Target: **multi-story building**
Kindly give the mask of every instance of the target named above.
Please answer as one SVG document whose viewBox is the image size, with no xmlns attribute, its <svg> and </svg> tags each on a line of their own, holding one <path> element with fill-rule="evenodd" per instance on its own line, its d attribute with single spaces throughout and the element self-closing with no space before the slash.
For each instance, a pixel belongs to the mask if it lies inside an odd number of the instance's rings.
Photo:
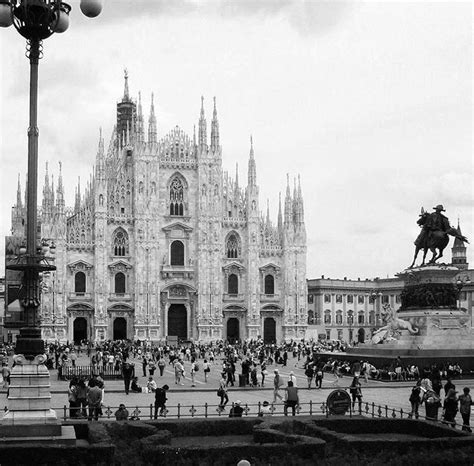
<svg viewBox="0 0 474 466">
<path fill-rule="evenodd" d="M 403 282 L 397 278 L 390 278 L 360 279 L 354 280 L 325 278 L 323 275 L 320 279 L 308 279 L 308 326 L 306 337 L 316 339 L 338 340 L 351 343 L 356 342 L 362 343 L 371 337 L 373 330 L 383 325 L 381 318 L 381 312 L 383 304 L 390 304 L 393 309 L 399 309 L 401 302 L 400 296 L 403 289 Z M 470 318 L 471 326 L 473 326 L 474 288 L 474 269 L 468 270 L 466 247 L 462 241 L 456 239 L 453 244 L 452 251 L 452 265 L 458 267 L 460 271 L 456 279 L 462 287 L 459 297 L 459 307 L 465 308 Z"/>
<path fill-rule="evenodd" d="M 236 174 L 234 179 L 223 170 L 218 118 L 215 99 L 209 141 L 203 99 L 197 129 L 191 137 L 177 126 L 160 138 L 152 99 L 146 131 L 140 93 L 137 102 L 131 98 L 126 73 L 123 99 L 117 104 L 116 124 L 107 151 L 100 135 L 94 171 L 83 194 L 79 183 L 76 189 L 74 208 L 65 207 L 64 187 L 60 168 L 56 189 L 46 170 L 41 209 L 39 213 L 40 236 L 56 244 L 56 271 L 43 277 L 40 319 L 44 338 L 64 340 L 148 339 L 156 341 L 171 337 L 199 340 L 262 338 L 269 341 L 304 337 L 307 324 L 306 239 L 302 191 L 298 180 L 291 191 L 288 179 L 283 207 L 280 199 L 277 223 L 271 221 L 268 206 L 266 216 L 261 214 L 254 147 L 251 139 L 247 182 L 243 187 Z M 12 213 L 12 235 L 17 238 L 25 235 L 26 213 L 19 184 L 17 200 Z M 6 244 L 16 244 L 10 237 Z"/>
</svg>

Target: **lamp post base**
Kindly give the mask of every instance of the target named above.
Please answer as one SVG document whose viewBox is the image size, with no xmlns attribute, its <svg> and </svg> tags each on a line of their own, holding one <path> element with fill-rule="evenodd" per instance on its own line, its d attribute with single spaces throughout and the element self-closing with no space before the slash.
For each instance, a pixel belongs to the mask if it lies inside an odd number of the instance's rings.
<svg viewBox="0 0 474 466">
<path fill-rule="evenodd" d="M 20 329 L 19 335 L 17 336 L 17 340 L 15 350 L 16 355 L 23 355 L 26 359 L 30 360 L 34 360 L 35 357 L 39 355 L 43 355 L 45 351 L 45 347 L 44 342 L 41 338 L 41 329 L 33 327 L 25 327 Z"/>
<path fill-rule="evenodd" d="M 38 355 L 31 359 L 27 359 L 23 354 L 16 354 L 13 358 L 15 365 L 12 369 L 10 377 L 11 383 L 9 388 L 8 403 L 8 409 L 5 413 L 2 420 L 2 425 L 42 425 L 36 428 L 45 435 L 61 435 L 61 426 L 58 421 L 55 411 L 51 409 L 50 377 L 49 371 L 44 364 L 46 357 L 44 354 Z"/>
</svg>

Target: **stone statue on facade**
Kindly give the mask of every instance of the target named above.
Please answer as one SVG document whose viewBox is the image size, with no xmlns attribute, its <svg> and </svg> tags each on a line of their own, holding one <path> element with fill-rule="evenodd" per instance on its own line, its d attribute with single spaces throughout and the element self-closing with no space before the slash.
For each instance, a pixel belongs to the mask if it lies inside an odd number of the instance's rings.
<svg viewBox="0 0 474 466">
<path fill-rule="evenodd" d="M 425 261 L 428 250 L 432 252 L 432 257 L 428 264 L 435 264 L 437 260 L 443 256 L 443 251 L 449 243 L 449 235 L 459 239 L 464 242 L 468 243 L 467 238 L 460 234 L 457 229 L 451 227 L 448 218 L 441 213 L 446 211 L 441 204 L 433 208 L 436 212 L 428 213 L 422 208 L 417 223 L 422 229 L 415 242 L 415 252 L 413 261 L 409 268 L 413 268 L 419 251 L 423 249 L 423 255 L 422 266 L 425 265 Z"/>
<path fill-rule="evenodd" d="M 382 317 L 385 325 L 374 332 L 371 339 L 372 344 L 377 344 L 386 341 L 397 340 L 400 335 L 400 330 L 408 330 L 412 334 L 417 334 L 420 329 L 413 328 L 412 324 L 408 321 L 398 318 L 395 310 L 393 310 L 390 304 L 384 304 L 383 307 Z"/>
</svg>

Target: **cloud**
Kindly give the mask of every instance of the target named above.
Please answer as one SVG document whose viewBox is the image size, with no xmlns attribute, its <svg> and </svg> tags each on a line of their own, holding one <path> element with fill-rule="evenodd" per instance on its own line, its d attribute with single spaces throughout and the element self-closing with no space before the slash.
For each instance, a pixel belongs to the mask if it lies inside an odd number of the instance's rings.
<svg viewBox="0 0 474 466">
<path fill-rule="evenodd" d="M 341 1 L 287 0 L 218 0 L 214 1 L 190 0 L 140 0 L 133 2 L 133 8 L 130 2 L 117 1 L 105 3 L 104 9 L 98 19 L 103 25 L 120 23 L 135 18 L 165 17 L 173 18 L 196 14 L 210 16 L 210 15 L 227 20 L 234 20 L 238 18 L 258 18 L 278 17 L 287 21 L 298 32 L 303 35 L 318 35 L 323 34 L 335 27 L 341 20 L 354 6 L 353 2 Z"/>
</svg>

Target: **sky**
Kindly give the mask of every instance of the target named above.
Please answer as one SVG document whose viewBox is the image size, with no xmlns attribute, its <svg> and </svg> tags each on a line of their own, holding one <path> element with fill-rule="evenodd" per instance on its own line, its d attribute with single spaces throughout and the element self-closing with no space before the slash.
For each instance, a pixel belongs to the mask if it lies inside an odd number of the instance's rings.
<svg viewBox="0 0 474 466">
<path fill-rule="evenodd" d="M 304 200 L 307 241 L 307 277 L 356 278 L 391 277 L 411 264 L 419 228 L 416 223 L 422 205 L 428 211 L 442 203 L 452 224 L 460 222 L 462 233 L 473 239 L 472 106 L 472 6 L 470 2 L 336 1 L 275 0 L 271 1 L 231 0 L 120 0 L 106 1 L 101 16 L 90 20 L 80 13 L 79 1 L 73 0 L 69 29 L 44 41 L 39 70 L 39 193 L 42 189 L 46 162 L 56 181 L 61 160 L 67 205 L 72 206 L 78 175 L 84 184 L 89 179 L 96 156 L 100 127 L 108 146 L 115 120 L 116 103 L 123 96 L 124 68 L 128 68 L 130 95 L 136 99 L 140 90 L 146 121 L 153 92 L 159 137 L 163 137 L 178 124 L 190 136 L 198 120 L 202 94 L 209 128 L 214 95 L 217 101 L 224 169 L 234 175 L 238 164 L 239 181 L 246 180 L 250 140 L 252 134 L 260 189 L 260 208 L 265 211 L 268 198 L 271 218 L 276 223 L 279 191 L 284 196 L 287 180 L 300 176 Z M 15 204 L 18 174 L 24 190 L 27 161 L 29 67 L 23 38 L 12 28 L 0 30 L 0 154 L 1 160 L 0 237 L 10 234 L 11 207 Z M 4 245 L 0 252 L 0 277 L 4 272 Z M 468 246 L 468 262 L 474 264 L 473 246 Z M 446 252 L 446 262 L 451 261 L 452 238 Z"/>
</svg>

